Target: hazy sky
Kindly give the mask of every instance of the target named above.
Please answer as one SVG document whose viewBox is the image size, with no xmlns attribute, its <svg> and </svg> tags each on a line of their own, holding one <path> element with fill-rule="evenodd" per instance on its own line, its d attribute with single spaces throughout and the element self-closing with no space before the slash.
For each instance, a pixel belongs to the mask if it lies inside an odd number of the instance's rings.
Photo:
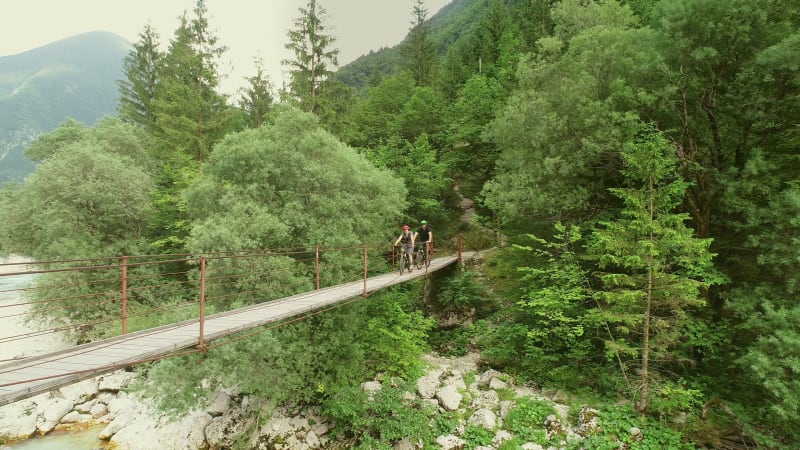
<svg viewBox="0 0 800 450">
<path fill-rule="evenodd" d="M 17 1 L 4 0 L 0 17 L 0 56 L 17 54 L 63 38 L 90 31 L 111 31 L 132 42 L 136 42 L 139 34 L 148 21 L 163 39 L 162 50 L 166 50 L 166 45 L 178 25 L 178 18 L 185 10 L 191 14 L 195 0 L 21 0 Z M 306 4 L 308 0 L 206 0 L 210 26 L 221 44 L 229 48 L 220 68 L 220 72 L 230 74 L 222 84 L 224 90 L 231 93 L 244 83 L 243 78 L 254 74 L 253 58 L 258 55 L 263 58 L 266 71 L 277 86 L 281 83 L 284 70 L 279 61 L 291 57 L 284 47 L 292 21 L 299 16 L 298 9 Z M 337 39 L 335 46 L 340 49 L 340 66 L 370 51 L 397 44 L 407 33 L 412 19 L 411 11 L 417 0 L 318 0 L 318 4 L 327 10 L 328 23 Z M 424 4 L 430 17 L 451 0 L 425 0 Z"/>
</svg>

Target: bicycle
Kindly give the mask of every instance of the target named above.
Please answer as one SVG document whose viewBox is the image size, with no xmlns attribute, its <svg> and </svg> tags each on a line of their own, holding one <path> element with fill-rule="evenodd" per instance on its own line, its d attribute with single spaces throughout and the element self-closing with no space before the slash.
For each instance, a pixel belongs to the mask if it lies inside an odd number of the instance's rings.
<svg viewBox="0 0 800 450">
<path fill-rule="evenodd" d="M 416 246 L 417 250 L 416 251 L 414 260 L 414 264 L 417 269 L 422 269 L 423 265 L 427 267 L 430 264 L 427 260 L 427 252 L 425 248 L 425 243 L 417 243 Z"/>
<path fill-rule="evenodd" d="M 412 270 L 411 266 L 409 262 L 408 255 L 403 245 L 396 246 L 399 253 L 398 257 L 398 261 L 400 262 L 399 266 L 399 270 L 401 275 L 403 274 L 404 270 L 408 270 L 409 274 Z"/>
</svg>

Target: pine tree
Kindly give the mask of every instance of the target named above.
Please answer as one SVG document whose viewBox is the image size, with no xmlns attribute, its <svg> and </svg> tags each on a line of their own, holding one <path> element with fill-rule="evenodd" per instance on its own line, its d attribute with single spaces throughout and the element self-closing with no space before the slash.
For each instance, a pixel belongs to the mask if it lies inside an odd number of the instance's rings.
<svg viewBox="0 0 800 450">
<path fill-rule="evenodd" d="M 436 48 L 431 36 L 431 31 L 426 22 L 428 12 L 424 5 L 424 0 L 418 0 L 412 11 L 412 18 L 410 31 L 401 48 L 402 55 L 405 59 L 405 66 L 412 74 L 417 86 L 428 86 L 433 81 L 436 62 Z"/>
<path fill-rule="evenodd" d="M 178 160 L 202 162 L 206 159 L 213 146 L 226 132 L 226 121 L 230 117 L 225 95 L 218 93 L 219 77 L 216 60 L 226 51 L 225 47 L 217 46 L 217 38 L 210 33 L 204 1 L 198 0 L 191 20 L 184 14 L 172 40 L 164 60 L 161 80 L 157 86 L 154 104 L 157 115 L 156 120 L 161 147 L 168 152 L 177 152 Z"/>
<path fill-rule="evenodd" d="M 125 79 L 117 81 L 120 92 L 120 97 L 118 109 L 119 117 L 124 121 L 140 125 L 147 130 L 153 131 L 155 126 L 155 116 L 153 108 L 153 102 L 159 77 L 160 66 L 163 59 L 163 55 L 158 48 L 159 35 L 148 23 L 139 35 L 139 40 L 133 47 L 123 61 L 123 71 Z"/>
<path fill-rule="evenodd" d="M 289 42 L 284 46 L 294 54 L 294 59 L 286 59 L 281 62 L 289 68 L 290 83 L 289 88 L 290 99 L 298 103 L 301 109 L 308 112 L 317 113 L 320 106 L 319 99 L 324 83 L 333 73 L 330 66 L 337 67 L 339 50 L 331 47 L 335 41 L 334 36 L 327 34 L 328 28 L 325 22 L 327 11 L 318 4 L 316 0 L 309 0 L 305 8 L 299 8 L 300 16 L 294 20 L 294 28 L 288 32 Z"/>
<path fill-rule="evenodd" d="M 268 76 L 264 73 L 263 60 L 260 58 L 256 58 L 256 75 L 247 78 L 249 85 L 241 90 L 240 107 L 247 118 L 248 127 L 253 128 L 258 128 L 263 125 L 274 104 L 273 86 Z"/>
<path fill-rule="evenodd" d="M 623 172 L 630 187 L 609 189 L 624 205 L 617 219 L 602 222 L 593 234 L 590 252 L 597 260 L 601 285 L 595 296 L 599 308 L 592 315 L 612 336 L 606 342 L 607 355 L 619 361 L 623 374 L 627 377 L 628 361 L 638 361 L 640 392 L 637 408 L 642 414 L 647 411 L 652 382 L 657 379 L 656 361 L 664 365 L 669 362 L 683 358 L 675 349 L 681 338 L 681 330 L 691 319 L 688 314 L 692 308 L 702 308 L 706 305 L 700 290 L 720 281 L 711 263 L 713 255 L 709 250 L 711 239 L 696 239 L 694 230 L 685 225 L 689 215 L 674 212 L 684 197 L 689 183 L 678 181 L 674 148 L 660 135 L 650 131 L 637 142 L 627 145 L 622 154 L 625 165 Z"/>
</svg>

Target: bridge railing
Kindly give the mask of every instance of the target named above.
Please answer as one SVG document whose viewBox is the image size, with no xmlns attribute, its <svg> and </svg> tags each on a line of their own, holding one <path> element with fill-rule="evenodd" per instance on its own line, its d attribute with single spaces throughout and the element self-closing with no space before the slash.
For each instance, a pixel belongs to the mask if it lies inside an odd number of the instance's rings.
<svg viewBox="0 0 800 450">
<path fill-rule="evenodd" d="M 286 297 L 298 293 L 363 279 L 365 295 L 367 277 L 385 273 L 393 268 L 393 252 L 384 244 L 364 244 L 190 254 L 143 255 L 88 259 L 12 262 L 0 264 L 0 347 L 14 350 L 0 354 L 0 363 L 38 354 L 44 340 L 78 344 L 163 325 L 196 319 L 201 323 L 198 345 L 203 346 L 202 322 L 205 316 Z M 451 253 L 447 248 L 442 248 L 442 253 Z"/>
</svg>

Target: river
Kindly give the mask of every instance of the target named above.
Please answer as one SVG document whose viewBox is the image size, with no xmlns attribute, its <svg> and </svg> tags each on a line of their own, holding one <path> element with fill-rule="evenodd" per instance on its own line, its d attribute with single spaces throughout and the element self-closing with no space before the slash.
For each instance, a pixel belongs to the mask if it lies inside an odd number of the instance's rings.
<svg viewBox="0 0 800 450">
<path fill-rule="evenodd" d="M 28 305 L 17 305 L 23 301 L 22 290 L 34 281 L 35 275 L 27 274 L 24 275 L 0 275 L 0 337 L 18 336 L 34 330 L 23 321 L 24 314 L 28 311 Z M 104 443 L 96 438 L 105 425 L 99 425 L 84 430 L 73 432 L 56 431 L 11 445 L 0 445 L 0 450 L 10 449 L 17 450 L 90 450 L 103 448 Z M 51 333 L 22 340 L 16 342 L 0 343 L 0 361 L 14 358 L 39 354 L 57 350 L 68 346 L 55 334 Z M 24 264 L 0 267 L 0 274 L 9 274 L 28 271 L 30 267 Z M 11 263 L 24 263 L 30 261 L 23 258 L 13 256 L 6 258 L 0 258 L 0 264 Z"/>
</svg>

